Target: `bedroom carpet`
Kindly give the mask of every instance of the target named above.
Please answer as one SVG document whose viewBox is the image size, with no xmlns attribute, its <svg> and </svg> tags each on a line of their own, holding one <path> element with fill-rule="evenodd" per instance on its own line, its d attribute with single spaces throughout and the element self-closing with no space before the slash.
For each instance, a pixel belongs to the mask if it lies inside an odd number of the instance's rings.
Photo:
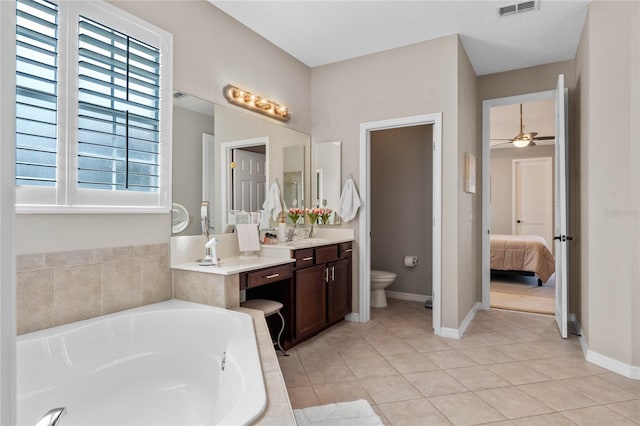
<svg viewBox="0 0 640 426">
<path fill-rule="evenodd" d="M 495 308 L 554 315 L 555 311 L 555 274 L 542 286 L 538 287 L 536 277 L 530 277 L 499 275 L 492 275 L 491 280 L 491 307 Z"/>
</svg>

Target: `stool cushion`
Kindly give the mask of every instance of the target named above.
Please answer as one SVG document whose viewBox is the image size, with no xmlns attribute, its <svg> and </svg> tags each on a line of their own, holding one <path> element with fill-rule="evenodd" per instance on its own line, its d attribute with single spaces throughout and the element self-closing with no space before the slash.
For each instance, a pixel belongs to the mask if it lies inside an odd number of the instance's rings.
<svg viewBox="0 0 640 426">
<path fill-rule="evenodd" d="M 282 303 L 276 301 L 261 299 L 252 299 L 244 302 L 240 304 L 242 307 L 252 309 L 258 310 L 262 311 L 265 317 L 267 317 L 278 312 L 283 307 Z"/>
</svg>

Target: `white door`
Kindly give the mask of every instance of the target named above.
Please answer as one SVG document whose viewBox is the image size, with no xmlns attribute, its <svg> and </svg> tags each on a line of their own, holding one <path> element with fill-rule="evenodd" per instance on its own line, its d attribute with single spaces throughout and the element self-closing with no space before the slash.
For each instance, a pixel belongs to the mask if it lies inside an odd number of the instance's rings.
<svg viewBox="0 0 640 426">
<path fill-rule="evenodd" d="M 513 196 L 513 218 L 512 229 L 514 235 L 536 235 L 544 238 L 550 249 L 552 244 L 553 220 L 552 208 L 553 204 L 552 163 L 552 157 L 517 159 L 512 160 L 513 180 L 512 192 Z"/>
<path fill-rule="evenodd" d="M 249 212 L 255 212 L 262 207 L 265 197 L 266 178 L 265 173 L 265 154 L 257 153 L 239 149 L 233 149 L 233 159 L 235 166 L 233 173 L 233 191 L 232 208 L 235 210 L 243 210 Z"/>
<path fill-rule="evenodd" d="M 567 293 L 568 280 L 567 261 L 567 241 L 571 239 L 567 234 L 567 204 L 568 196 L 567 173 L 567 159 L 566 155 L 567 147 L 567 96 L 564 85 L 564 75 L 560 74 L 558 80 L 555 97 L 555 133 L 556 137 L 555 146 L 555 168 L 556 172 L 554 238 L 555 247 L 556 277 L 556 305 L 555 312 L 557 325 L 563 338 L 567 338 L 567 312 L 568 308 Z"/>
</svg>

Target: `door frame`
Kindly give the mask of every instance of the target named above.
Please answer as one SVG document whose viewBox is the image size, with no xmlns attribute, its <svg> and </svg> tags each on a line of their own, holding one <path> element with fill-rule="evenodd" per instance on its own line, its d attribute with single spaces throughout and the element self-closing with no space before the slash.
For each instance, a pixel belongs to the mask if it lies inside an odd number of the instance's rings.
<svg viewBox="0 0 640 426">
<path fill-rule="evenodd" d="M 553 243 L 553 238 L 554 214 L 553 209 L 554 193 L 555 189 L 553 176 L 554 165 L 552 157 L 533 157 L 529 158 L 512 158 L 512 183 L 511 187 L 512 195 L 512 234 L 516 235 L 517 203 L 517 165 L 523 163 L 543 163 L 545 167 L 546 181 L 545 186 L 550 196 L 546 207 L 545 216 L 545 235 L 544 237 L 547 242 L 547 246 L 552 250 Z"/>
<path fill-rule="evenodd" d="M 228 165 L 231 160 L 231 154 L 233 149 L 238 148 L 261 145 L 265 145 L 265 179 L 267 191 L 269 187 L 269 137 L 264 137 L 242 140 L 232 141 L 221 143 L 220 148 L 221 152 L 219 165 L 221 173 L 220 199 L 221 201 L 220 206 L 221 228 L 219 232 L 224 232 L 228 224 L 228 207 L 230 204 L 230 194 L 228 184 L 231 179 L 231 174 Z"/>
<path fill-rule="evenodd" d="M 427 114 L 386 120 L 360 123 L 360 170 L 361 208 L 359 218 L 358 236 L 359 248 L 359 312 L 357 316 L 352 315 L 350 319 L 366 323 L 370 318 L 370 290 L 371 248 L 370 232 L 371 228 L 371 210 L 368 203 L 371 198 L 371 141 L 370 135 L 372 131 L 421 125 L 433 125 L 433 153 L 432 168 L 433 172 L 432 213 L 433 236 L 432 241 L 432 288 L 433 328 L 436 335 L 441 335 L 441 270 L 442 222 L 441 218 L 442 194 L 442 113 Z"/>
<path fill-rule="evenodd" d="M 490 309 L 490 224 L 491 218 L 490 201 L 490 110 L 494 107 L 543 100 L 555 99 L 555 90 L 548 90 L 546 91 L 536 92 L 506 97 L 484 100 L 482 102 L 482 229 L 482 309 L 486 310 Z"/>
</svg>

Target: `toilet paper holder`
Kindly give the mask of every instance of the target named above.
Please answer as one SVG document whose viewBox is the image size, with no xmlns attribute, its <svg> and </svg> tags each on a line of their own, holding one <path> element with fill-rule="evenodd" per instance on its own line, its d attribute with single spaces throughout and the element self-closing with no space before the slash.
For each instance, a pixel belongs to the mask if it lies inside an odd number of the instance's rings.
<svg viewBox="0 0 640 426">
<path fill-rule="evenodd" d="M 418 256 L 405 256 L 404 259 L 404 265 L 407 267 L 417 267 L 418 265 Z"/>
</svg>

